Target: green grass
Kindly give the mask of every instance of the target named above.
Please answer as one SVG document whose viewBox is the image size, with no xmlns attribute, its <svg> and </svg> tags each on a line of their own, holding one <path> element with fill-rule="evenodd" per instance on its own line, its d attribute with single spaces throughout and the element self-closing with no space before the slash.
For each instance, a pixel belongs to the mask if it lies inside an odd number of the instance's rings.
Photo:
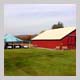
<svg viewBox="0 0 80 80">
<path fill-rule="evenodd" d="M 8 49 L 4 50 L 4 75 L 9 76 L 76 76 L 76 51 L 74 50 L 67 50 L 63 51 L 57 50 L 50 50 L 42 49 L 38 49 L 32 48 L 34 49 Z"/>
</svg>

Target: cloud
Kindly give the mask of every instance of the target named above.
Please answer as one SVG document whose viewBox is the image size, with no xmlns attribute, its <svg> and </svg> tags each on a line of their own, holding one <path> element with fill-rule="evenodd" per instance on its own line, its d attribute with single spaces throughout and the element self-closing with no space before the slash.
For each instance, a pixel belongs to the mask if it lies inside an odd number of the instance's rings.
<svg viewBox="0 0 80 80">
<path fill-rule="evenodd" d="M 9 5 L 5 5 L 4 8 L 4 21 L 5 29 L 5 33 L 21 34 L 27 33 L 25 34 L 30 33 L 36 33 L 43 29 L 49 29 L 51 26 L 59 21 L 63 22 L 65 26 L 75 26 L 76 22 L 76 5 L 74 4 L 7 4 Z"/>
</svg>

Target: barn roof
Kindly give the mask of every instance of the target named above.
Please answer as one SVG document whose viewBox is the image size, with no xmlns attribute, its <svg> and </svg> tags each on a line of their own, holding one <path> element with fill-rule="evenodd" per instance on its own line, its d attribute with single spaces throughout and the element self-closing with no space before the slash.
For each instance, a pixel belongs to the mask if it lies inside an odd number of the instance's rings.
<svg viewBox="0 0 80 80">
<path fill-rule="evenodd" d="M 32 40 L 50 40 L 53 39 L 51 40 L 56 39 L 58 40 L 61 39 L 76 29 L 76 27 L 63 27 L 65 28 L 52 29 L 51 29 L 39 34 L 39 35 L 33 38 Z"/>
</svg>

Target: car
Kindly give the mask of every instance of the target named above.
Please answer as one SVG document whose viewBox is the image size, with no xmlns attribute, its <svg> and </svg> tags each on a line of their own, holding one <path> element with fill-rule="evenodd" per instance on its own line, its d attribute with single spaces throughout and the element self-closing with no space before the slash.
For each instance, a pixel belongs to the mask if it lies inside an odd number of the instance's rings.
<svg viewBox="0 0 80 80">
<path fill-rule="evenodd" d="M 30 48 L 27 46 L 23 46 L 23 48 Z"/>
<path fill-rule="evenodd" d="M 9 49 L 13 48 L 12 45 L 8 45 L 7 48 Z"/>
<path fill-rule="evenodd" d="M 18 45 L 16 45 L 15 48 L 20 48 L 20 46 Z"/>
</svg>

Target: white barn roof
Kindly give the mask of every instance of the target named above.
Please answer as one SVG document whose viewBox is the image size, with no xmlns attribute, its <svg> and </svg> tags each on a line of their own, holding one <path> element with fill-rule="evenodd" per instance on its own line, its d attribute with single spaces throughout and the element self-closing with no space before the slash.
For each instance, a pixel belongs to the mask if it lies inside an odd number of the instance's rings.
<svg viewBox="0 0 80 80">
<path fill-rule="evenodd" d="M 39 35 L 33 38 L 32 40 L 50 40 L 53 39 L 51 40 L 55 39 L 59 39 L 57 40 L 61 39 L 76 29 L 76 27 L 66 27 L 62 28 L 56 29 L 51 29 L 39 34 Z"/>
</svg>

